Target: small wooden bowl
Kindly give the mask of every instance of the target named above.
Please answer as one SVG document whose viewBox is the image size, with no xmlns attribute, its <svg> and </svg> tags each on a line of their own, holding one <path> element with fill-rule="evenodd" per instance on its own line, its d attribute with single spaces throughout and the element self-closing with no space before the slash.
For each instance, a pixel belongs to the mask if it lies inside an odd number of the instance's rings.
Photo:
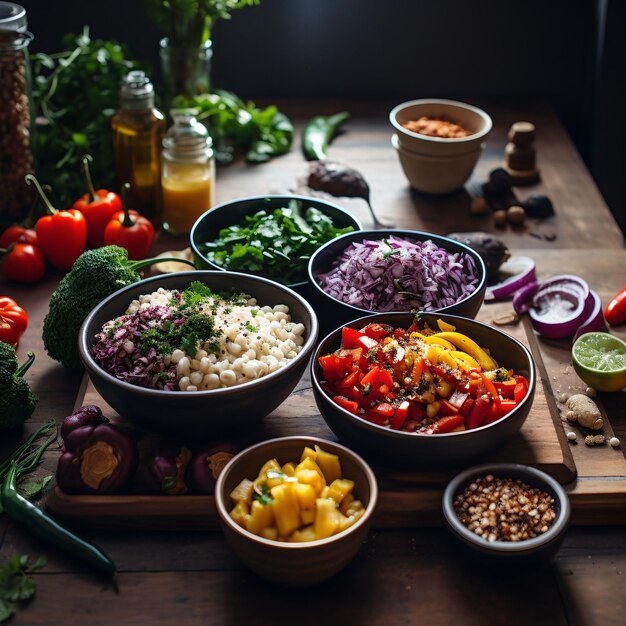
<svg viewBox="0 0 626 626">
<path fill-rule="evenodd" d="M 221 472 L 216 485 L 215 500 L 221 526 L 232 549 L 247 566 L 262 578 L 283 586 L 300 587 L 316 584 L 331 577 L 350 563 L 367 536 L 372 514 L 376 506 L 378 495 L 377 481 L 369 465 L 360 457 L 345 447 L 333 442 L 314 437 L 294 436 L 266 441 L 246 449 L 234 457 Z M 345 530 L 326 539 L 311 542 L 291 543 L 269 540 L 256 535 L 239 526 L 229 515 L 232 505 L 229 493 L 245 478 L 254 479 L 265 462 L 275 457 L 280 464 L 299 459 L 305 446 L 315 447 L 315 443 L 326 451 L 339 456 L 342 467 L 343 476 L 355 482 L 354 494 L 365 506 L 365 513 L 356 523 Z"/>
</svg>

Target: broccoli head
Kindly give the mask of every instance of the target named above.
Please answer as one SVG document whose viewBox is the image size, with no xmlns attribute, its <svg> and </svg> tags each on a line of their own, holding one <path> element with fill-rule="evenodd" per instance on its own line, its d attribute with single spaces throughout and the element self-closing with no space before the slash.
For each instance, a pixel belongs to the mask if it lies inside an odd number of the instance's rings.
<svg viewBox="0 0 626 626">
<path fill-rule="evenodd" d="M 31 391 L 29 385 L 23 378 L 24 374 L 32 364 L 34 360 L 34 353 L 28 352 L 28 359 L 22 366 L 18 366 L 18 362 L 14 348 L 8 344 L 0 341 L 0 431 L 20 427 L 33 413 L 38 400 L 37 396 Z"/>
<path fill-rule="evenodd" d="M 68 369 L 81 369 L 81 364 L 78 348 L 78 334 L 83 321 L 91 310 L 104 299 L 116 291 L 140 280 L 139 269 L 150 264 L 166 260 L 162 258 L 137 261 L 129 261 L 126 249 L 114 245 L 110 245 L 84 252 L 75 262 L 71 269 L 61 281 L 51 298 L 48 313 L 44 319 L 43 330 L 44 345 L 50 357 L 60 362 Z"/>
</svg>

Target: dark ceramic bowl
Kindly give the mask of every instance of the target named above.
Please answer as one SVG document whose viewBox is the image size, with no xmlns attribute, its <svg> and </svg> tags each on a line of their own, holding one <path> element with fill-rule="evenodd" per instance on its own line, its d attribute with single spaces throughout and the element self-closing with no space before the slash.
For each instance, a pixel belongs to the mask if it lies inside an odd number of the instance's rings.
<svg viewBox="0 0 626 626">
<path fill-rule="evenodd" d="M 493 564 L 502 565 L 523 563 L 529 564 L 548 559 L 556 553 L 564 537 L 569 523 L 570 513 L 570 504 L 567 494 L 561 485 L 548 474 L 527 465 L 502 463 L 476 466 L 457 475 L 446 487 L 442 501 L 444 522 L 454 537 L 469 553 Z M 502 478 L 519 479 L 531 486 L 541 489 L 553 497 L 556 518 L 546 533 L 534 538 L 515 542 L 495 541 L 491 542 L 477 535 L 460 522 L 454 510 L 454 499 L 465 487 L 477 478 L 489 475 Z"/>
<path fill-rule="evenodd" d="M 251 216 L 263 209 L 269 211 L 287 206 L 290 200 L 298 200 L 302 202 L 303 208 L 314 207 L 330 217 L 337 228 L 344 228 L 350 226 L 356 231 L 361 230 L 362 226 L 358 220 L 348 212 L 337 205 L 318 199 L 295 195 L 271 195 L 238 199 L 223 203 L 211 209 L 202 215 L 195 223 L 190 234 L 190 243 L 197 268 L 224 271 L 224 268 L 209 261 L 202 249 L 204 244 L 217 238 L 221 229 L 241 223 L 246 216 Z M 307 296 L 309 288 L 307 279 L 299 282 L 287 285 L 299 294 Z M 306 275 L 306 266 L 302 267 Z"/>
<path fill-rule="evenodd" d="M 425 232 L 405 230 L 371 230 L 345 234 L 323 245 L 310 259 L 308 269 L 309 279 L 311 286 L 311 301 L 320 319 L 332 319 L 335 326 L 375 312 L 348 304 L 326 293 L 319 284 L 318 276 L 329 271 L 335 261 L 351 243 L 366 240 L 379 240 L 393 236 L 421 242 L 430 240 L 436 245 L 451 253 L 461 252 L 470 256 L 476 264 L 479 282 L 474 292 L 450 306 L 442 307 L 439 311 L 474 319 L 483 303 L 486 289 L 486 272 L 483 260 L 476 252 L 464 244 L 444 237 Z"/>
<path fill-rule="evenodd" d="M 527 377 L 529 384 L 529 391 L 521 403 L 499 421 L 471 430 L 432 435 L 418 434 L 394 430 L 373 423 L 353 414 L 336 404 L 322 388 L 320 383 L 323 378 L 318 358 L 339 348 L 341 343 L 341 327 L 332 332 L 322 340 L 313 357 L 311 364 L 311 376 L 314 395 L 318 407 L 324 419 L 340 440 L 363 454 L 368 460 L 406 468 L 418 468 L 425 465 L 455 466 L 469 459 L 477 457 L 497 447 L 521 428 L 529 413 L 534 396 L 536 377 L 534 361 L 528 349 L 516 339 L 497 329 L 476 321 L 446 314 L 429 314 L 420 314 L 420 320 L 428 323 L 431 328 L 437 328 L 436 321 L 439 318 L 455 326 L 458 332 L 465 334 L 481 346 L 489 348 L 494 359 L 501 365 Z M 369 323 L 377 322 L 407 329 L 414 320 L 413 314 L 397 313 L 387 313 L 370 316 L 348 323 L 347 326 L 358 329 Z"/>
<path fill-rule="evenodd" d="M 258 421 L 282 403 L 300 380 L 314 348 L 318 332 L 316 314 L 303 298 L 286 287 L 265 279 L 232 272 L 197 271 L 158 276 L 146 279 L 117 291 L 94 308 L 84 321 L 79 334 L 79 348 L 81 359 L 93 384 L 104 400 L 124 418 L 137 422 L 148 429 L 171 435 L 199 436 L 208 438 L 239 429 Z M 297 356 L 280 369 L 261 378 L 231 387 L 196 392 L 168 391 L 144 388 L 119 380 L 99 367 L 92 356 L 94 338 L 105 322 L 123 314 L 130 302 L 143 294 L 148 294 L 162 287 L 168 289 L 184 289 L 194 280 L 204 283 L 215 292 L 234 290 L 254 296 L 261 306 L 283 304 L 289 306 L 291 319 L 305 325 L 305 343 Z"/>
<path fill-rule="evenodd" d="M 295 436 L 262 442 L 241 452 L 230 461 L 219 475 L 215 492 L 215 499 L 221 525 L 229 544 L 242 561 L 261 577 L 281 585 L 302 587 L 318 583 L 336 574 L 352 560 L 367 537 L 371 519 L 377 503 L 378 489 L 374 473 L 362 458 L 339 444 L 313 437 Z M 304 446 L 314 447 L 315 444 L 340 458 L 343 476 L 355 482 L 354 494 L 366 507 L 363 516 L 353 525 L 341 532 L 326 539 L 301 543 L 289 543 L 269 540 L 249 532 L 237 524 L 229 515 L 232 505 L 229 495 L 243 478 L 254 479 L 265 462 L 275 457 L 282 466 L 286 462 L 299 460 Z"/>
</svg>

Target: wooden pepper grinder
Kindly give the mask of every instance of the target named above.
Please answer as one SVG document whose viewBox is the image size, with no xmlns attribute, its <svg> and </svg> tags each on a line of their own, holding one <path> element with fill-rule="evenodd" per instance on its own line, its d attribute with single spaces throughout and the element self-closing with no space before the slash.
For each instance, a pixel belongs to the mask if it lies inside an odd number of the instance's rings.
<svg viewBox="0 0 626 626">
<path fill-rule="evenodd" d="M 535 126 L 530 122 L 520 121 L 513 124 L 510 129 L 508 135 L 509 142 L 505 148 L 505 168 L 513 179 L 515 185 L 529 185 L 538 182 L 540 178 L 539 170 L 536 165 L 536 150 L 534 146 L 535 136 Z"/>
</svg>

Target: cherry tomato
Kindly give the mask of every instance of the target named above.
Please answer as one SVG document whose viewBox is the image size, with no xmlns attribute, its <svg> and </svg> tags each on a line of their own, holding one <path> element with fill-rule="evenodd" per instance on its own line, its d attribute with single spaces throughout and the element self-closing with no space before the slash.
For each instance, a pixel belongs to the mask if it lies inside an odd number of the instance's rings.
<svg viewBox="0 0 626 626">
<path fill-rule="evenodd" d="M 43 278 L 45 271 L 45 264 L 43 256 L 38 247 L 29 243 L 16 242 L 10 245 L 8 249 L 4 250 L 0 250 L 0 273 L 9 279 L 19 282 L 36 282 Z"/>
</svg>

